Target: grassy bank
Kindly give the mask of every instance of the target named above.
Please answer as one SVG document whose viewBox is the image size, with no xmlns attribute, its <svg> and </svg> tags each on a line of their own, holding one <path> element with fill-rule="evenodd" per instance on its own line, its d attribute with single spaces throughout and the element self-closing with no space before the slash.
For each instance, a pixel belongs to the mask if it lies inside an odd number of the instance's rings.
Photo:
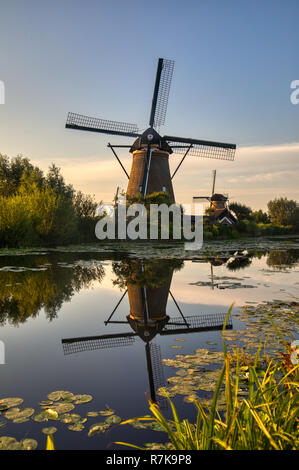
<svg viewBox="0 0 299 470">
<path fill-rule="evenodd" d="M 250 237 L 263 237 L 272 236 L 291 235 L 299 233 L 297 228 L 291 225 L 286 226 L 269 223 L 266 224 L 262 223 L 257 223 L 253 221 L 244 220 L 239 222 L 232 226 L 220 225 L 204 225 L 203 236 L 204 234 L 204 240 L 236 239 Z"/>
</svg>

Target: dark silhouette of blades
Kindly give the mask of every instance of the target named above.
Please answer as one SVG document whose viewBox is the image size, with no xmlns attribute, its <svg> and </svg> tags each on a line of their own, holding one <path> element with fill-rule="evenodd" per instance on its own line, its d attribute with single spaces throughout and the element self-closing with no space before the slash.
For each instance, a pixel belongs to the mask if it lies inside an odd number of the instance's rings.
<svg viewBox="0 0 299 470">
<path fill-rule="evenodd" d="M 174 66 L 174 61 L 172 60 L 159 58 L 158 63 L 156 78 L 151 110 L 150 119 L 149 123 L 150 127 L 159 127 L 165 123 L 166 114 L 170 88 L 173 72 Z"/>
<path fill-rule="evenodd" d="M 134 343 L 136 334 L 129 332 L 127 333 L 118 334 L 112 335 L 106 335 L 90 337 L 82 337 L 74 338 L 62 339 L 63 350 L 65 355 L 86 351 L 90 351 L 94 350 L 128 346 L 132 345 Z"/>
<path fill-rule="evenodd" d="M 202 314 L 184 317 L 185 322 L 179 317 L 170 319 L 172 320 L 166 324 L 164 328 L 160 333 L 161 336 L 166 335 L 170 335 L 183 333 L 183 334 L 196 332 L 218 330 L 222 330 L 225 321 L 226 313 L 215 313 L 203 315 Z M 229 315 L 226 325 L 226 329 L 232 329 L 232 319 Z"/>
<path fill-rule="evenodd" d="M 101 119 L 78 114 L 69 112 L 67 118 L 65 127 L 78 130 L 82 130 L 101 133 L 114 135 L 118 135 L 130 137 L 139 137 L 138 129 L 137 125 L 128 123 L 106 120 Z"/>
<path fill-rule="evenodd" d="M 236 149 L 236 145 L 228 143 L 217 142 L 178 137 L 170 136 L 164 136 L 163 139 L 166 140 L 171 147 L 174 153 L 182 153 L 186 150 L 187 146 L 190 146 L 190 150 L 188 151 L 188 155 L 193 156 L 209 158 L 228 160 L 234 160 Z"/>
</svg>

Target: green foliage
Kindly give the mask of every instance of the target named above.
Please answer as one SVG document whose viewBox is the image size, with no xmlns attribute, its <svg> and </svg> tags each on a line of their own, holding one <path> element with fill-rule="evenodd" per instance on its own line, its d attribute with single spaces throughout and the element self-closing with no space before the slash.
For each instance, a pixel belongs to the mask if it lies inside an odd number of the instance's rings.
<svg viewBox="0 0 299 470">
<path fill-rule="evenodd" d="M 286 226 L 291 225 L 298 227 L 299 211 L 299 206 L 297 202 L 293 200 L 289 200 L 286 198 L 277 198 L 268 202 L 268 210 L 270 219 L 273 224 Z"/>
<path fill-rule="evenodd" d="M 257 224 L 261 223 L 266 224 L 270 223 L 270 219 L 267 213 L 263 212 L 261 209 L 253 212 L 252 213 L 252 217 L 253 221 L 257 223 Z"/>
<path fill-rule="evenodd" d="M 65 244 L 75 242 L 82 242 L 95 241 L 94 228 L 96 223 L 95 210 L 97 204 L 92 197 L 75 191 L 72 185 L 67 185 L 59 169 L 53 164 L 46 175 L 38 168 L 33 166 L 28 159 L 20 156 L 10 160 L 5 156 L 0 155 L 0 247 L 17 247 Z"/>
<path fill-rule="evenodd" d="M 229 205 L 229 209 L 234 212 L 238 220 L 240 221 L 245 219 L 250 220 L 252 216 L 252 209 L 249 207 L 245 205 L 240 203 L 235 202 L 230 204 Z"/>
</svg>

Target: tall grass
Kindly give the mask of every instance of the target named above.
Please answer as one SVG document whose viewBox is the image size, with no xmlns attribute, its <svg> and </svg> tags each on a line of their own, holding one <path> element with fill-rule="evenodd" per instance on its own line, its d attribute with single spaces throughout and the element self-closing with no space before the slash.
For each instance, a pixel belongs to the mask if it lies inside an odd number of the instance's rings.
<svg viewBox="0 0 299 470">
<path fill-rule="evenodd" d="M 240 366 L 240 354 L 237 350 L 233 375 L 231 359 L 227 354 L 224 342 L 224 363 L 214 393 L 211 405 L 204 405 L 195 399 L 194 403 L 197 413 L 196 422 L 192 424 L 186 419 L 181 420 L 173 403 L 165 392 L 170 404 L 172 412 L 172 419 L 166 419 L 161 412 L 157 404 L 149 401 L 150 415 L 125 421 L 121 424 L 131 423 L 136 420 L 158 422 L 167 434 L 173 448 L 178 450 L 294 450 L 299 448 L 298 415 L 299 365 L 286 369 L 283 363 L 269 360 L 264 370 L 258 369 L 259 357 L 259 351 L 256 355 L 254 364 L 248 367 L 248 393 L 246 398 L 239 398 L 239 382 L 244 373 Z M 218 400 L 222 384 L 225 384 L 225 412 L 218 411 Z M 140 449 L 143 447 L 121 442 L 116 443 Z"/>
</svg>

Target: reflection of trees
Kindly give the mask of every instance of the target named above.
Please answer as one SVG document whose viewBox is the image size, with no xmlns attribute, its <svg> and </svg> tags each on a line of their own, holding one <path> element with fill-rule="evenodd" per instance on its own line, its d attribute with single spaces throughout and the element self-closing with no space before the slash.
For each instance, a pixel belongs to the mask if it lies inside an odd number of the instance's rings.
<svg viewBox="0 0 299 470">
<path fill-rule="evenodd" d="M 252 261 L 252 260 L 250 257 L 246 256 L 242 257 L 238 257 L 227 263 L 226 267 L 231 271 L 235 271 L 246 268 L 247 267 L 251 265 Z"/>
<path fill-rule="evenodd" d="M 100 261 L 94 259 L 90 259 L 84 254 L 77 255 L 64 253 L 59 255 L 45 256 L 27 256 L 20 260 L 15 257 L 4 261 L 6 265 L 11 266 L 15 270 L 19 267 L 19 271 L 4 270 L 0 271 L 0 324 L 3 325 L 8 322 L 14 325 L 25 322 L 30 317 L 36 317 L 42 307 L 45 312 L 46 316 L 50 321 L 55 318 L 63 303 L 69 301 L 74 294 L 83 288 L 87 288 L 93 281 L 102 281 L 104 274 L 104 269 Z"/>
<path fill-rule="evenodd" d="M 284 268 L 289 268 L 297 264 L 299 259 L 299 250 L 291 249 L 290 250 L 274 251 L 270 251 L 266 262 L 269 267 L 277 268 L 286 267 Z"/>
<path fill-rule="evenodd" d="M 113 262 L 113 270 L 117 277 L 112 283 L 123 289 L 129 284 L 134 284 L 138 286 L 159 287 L 166 283 L 171 277 L 173 272 L 181 269 L 184 265 L 184 261 L 180 259 L 152 259 L 148 260 L 130 259 L 126 259 Z"/>
</svg>

